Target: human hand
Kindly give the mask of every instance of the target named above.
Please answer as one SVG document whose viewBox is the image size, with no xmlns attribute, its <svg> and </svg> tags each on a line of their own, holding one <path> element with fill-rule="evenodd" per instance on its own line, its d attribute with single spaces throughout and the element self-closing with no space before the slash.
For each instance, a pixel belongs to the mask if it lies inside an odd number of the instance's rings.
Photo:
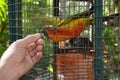
<svg viewBox="0 0 120 80">
<path fill-rule="evenodd" d="M 0 80 L 2 79 L 7 80 L 17 80 L 23 75 L 29 71 L 34 65 L 36 63 L 41 59 L 42 55 L 42 46 L 44 42 L 43 39 L 40 38 L 40 34 L 38 33 L 33 35 L 28 35 L 28 36 L 22 39 L 18 40 L 11 44 L 7 50 L 5 52 L 1 58 L 0 63 Z"/>
</svg>

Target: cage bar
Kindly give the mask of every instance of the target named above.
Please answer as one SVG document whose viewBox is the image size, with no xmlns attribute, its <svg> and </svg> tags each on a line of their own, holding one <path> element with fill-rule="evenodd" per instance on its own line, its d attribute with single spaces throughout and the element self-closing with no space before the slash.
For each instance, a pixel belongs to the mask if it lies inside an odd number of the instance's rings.
<svg viewBox="0 0 120 80">
<path fill-rule="evenodd" d="M 16 27 L 15 29 L 16 23 L 16 14 L 15 9 L 16 11 L 15 6 L 15 0 L 8 0 L 8 4 L 9 16 L 9 28 L 10 26 L 9 30 L 10 34 L 9 33 L 10 43 L 11 43 L 15 41 L 16 41 Z"/>
<path fill-rule="evenodd" d="M 22 12 L 21 14 L 22 8 L 22 1 L 20 0 L 17 1 L 13 0 L 9 0 L 8 3 L 9 8 L 8 6 L 9 14 L 8 12 L 9 16 L 9 29 L 10 35 L 9 33 L 10 38 L 9 36 L 10 40 L 10 44 L 11 43 L 17 40 L 18 39 L 22 38 Z"/>
<path fill-rule="evenodd" d="M 54 53 L 54 63 L 56 64 L 53 64 L 54 67 L 53 72 L 54 76 L 54 80 L 57 80 L 57 71 L 56 66 L 57 68 L 56 61 L 57 61 L 56 56 L 57 53 L 58 55 L 58 49 L 59 51 L 58 47 L 59 43 L 55 42 L 53 42 L 53 47 L 54 51 L 53 49 Z M 53 0 L 53 8 L 54 6 L 53 12 L 53 16 L 58 17 L 59 15 L 59 0 Z"/>
<path fill-rule="evenodd" d="M 102 24 L 102 0 L 94 0 L 95 4 L 95 56 L 94 67 L 95 79 L 93 80 L 103 80 L 103 74 L 104 76 L 103 71 L 103 57 L 102 59 L 103 54 L 102 49 L 103 51 L 102 44 L 102 33 L 103 29 Z"/>
<path fill-rule="evenodd" d="M 72 48 L 76 46 L 77 45 L 68 45 L 71 40 L 60 42 L 55 42 L 46 37 L 46 36 L 42 35 L 42 37 L 45 41 L 45 43 L 43 47 L 43 57 L 40 62 L 39 62 L 34 66 L 32 70 L 23 76 L 20 80 L 32 80 L 36 79 L 45 80 L 118 80 L 120 79 L 119 74 L 120 76 L 120 54 L 119 50 L 120 46 L 120 35 L 119 37 L 120 29 L 120 11 L 119 13 L 120 8 L 119 6 L 120 1 L 118 0 L 16 0 L 18 1 L 12 0 L 8 0 L 9 16 L 9 33 L 10 39 L 9 37 L 10 43 L 11 43 L 17 40 L 18 39 L 30 34 L 32 34 L 40 32 L 43 28 L 48 26 L 53 27 L 58 27 L 57 25 L 61 20 L 62 19 L 66 18 L 72 15 L 77 15 L 75 14 L 80 13 L 80 17 L 94 18 L 94 25 L 90 25 L 90 28 L 85 31 L 87 34 L 87 31 L 89 36 L 85 36 L 81 34 L 76 38 L 83 39 L 80 41 L 84 44 L 86 39 L 90 39 L 93 44 L 92 50 L 90 52 L 86 53 L 84 52 L 87 45 L 81 46 L 76 48 Z M 84 53 L 80 52 L 79 52 L 75 49 L 83 47 L 82 48 Z M 73 42 L 75 42 L 74 38 L 73 37 Z M 87 1 L 89 2 L 91 3 L 87 3 Z"/>
<path fill-rule="evenodd" d="M 17 16 L 16 14 L 17 18 L 17 21 L 16 19 L 17 24 L 16 28 L 17 26 L 16 30 L 17 28 L 17 33 L 16 37 L 19 37 L 17 39 L 23 38 L 22 37 L 22 0 L 17 0 L 16 2 L 17 6 L 16 4 L 16 10 L 19 10 L 16 12 Z"/>
</svg>

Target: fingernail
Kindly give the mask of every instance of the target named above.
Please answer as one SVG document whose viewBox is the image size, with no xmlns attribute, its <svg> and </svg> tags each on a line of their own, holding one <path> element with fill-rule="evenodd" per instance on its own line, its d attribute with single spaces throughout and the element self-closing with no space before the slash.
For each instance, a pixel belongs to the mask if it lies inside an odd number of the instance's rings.
<svg viewBox="0 0 120 80">
<path fill-rule="evenodd" d="M 38 33 L 36 33 L 35 36 L 40 36 L 40 34 Z"/>
</svg>

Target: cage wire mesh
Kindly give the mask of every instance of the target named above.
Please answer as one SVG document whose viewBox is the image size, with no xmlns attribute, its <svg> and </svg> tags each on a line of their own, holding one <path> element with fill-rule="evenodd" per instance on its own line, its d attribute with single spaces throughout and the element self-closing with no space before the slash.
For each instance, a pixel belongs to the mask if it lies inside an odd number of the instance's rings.
<svg viewBox="0 0 120 80">
<path fill-rule="evenodd" d="M 41 60 L 26 74 L 22 77 L 21 78 L 20 80 L 120 80 L 120 42 L 120 35 L 119 37 L 120 29 L 120 22 L 119 18 L 120 18 L 119 14 L 120 10 L 120 1 L 118 0 L 10 0 L 8 1 L 9 7 L 9 27 L 10 43 L 11 43 L 18 39 L 26 36 L 27 35 L 37 33 L 41 33 L 43 39 L 45 40 L 45 43 L 43 49 L 43 56 Z M 44 34 L 40 32 L 42 32 L 42 31 L 46 33 Z M 46 27 L 50 27 L 47 30 Z"/>
</svg>

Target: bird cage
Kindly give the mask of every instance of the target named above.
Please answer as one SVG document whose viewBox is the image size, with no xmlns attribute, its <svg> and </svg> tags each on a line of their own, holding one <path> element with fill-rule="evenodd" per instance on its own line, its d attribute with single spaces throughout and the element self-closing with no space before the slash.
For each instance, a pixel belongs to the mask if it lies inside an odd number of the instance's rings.
<svg viewBox="0 0 120 80">
<path fill-rule="evenodd" d="M 119 25 L 120 27 L 119 20 L 120 15 L 119 12 L 120 8 L 119 5 L 120 1 L 118 0 L 9 0 L 8 2 L 8 6 L 9 12 L 8 10 L 9 18 L 9 39 L 10 43 L 11 43 L 30 34 L 39 33 L 40 33 L 42 38 L 44 39 L 45 43 L 43 47 L 43 56 L 41 60 L 27 73 L 23 76 L 22 76 L 20 80 L 118 80 L 120 79 L 119 74 L 120 76 L 120 55 L 119 30 L 120 30 Z"/>
</svg>

